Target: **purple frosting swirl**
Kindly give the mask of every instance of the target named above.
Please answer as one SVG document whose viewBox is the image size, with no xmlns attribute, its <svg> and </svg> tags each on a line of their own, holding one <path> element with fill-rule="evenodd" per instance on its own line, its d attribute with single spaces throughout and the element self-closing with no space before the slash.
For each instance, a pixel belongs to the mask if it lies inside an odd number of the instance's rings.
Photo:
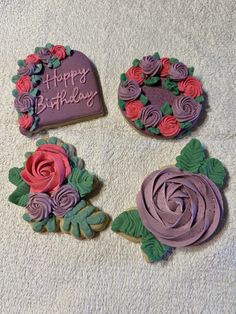
<svg viewBox="0 0 236 314">
<path fill-rule="evenodd" d="M 40 221 L 48 217 L 52 210 L 52 201 L 48 194 L 42 193 L 30 193 L 29 195 L 29 199 L 26 207 L 31 218 L 37 221 Z"/>
<path fill-rule="evenodd" d="M 153 76 L 160 73 L 160 72 L 162 68 L 162 64 L 161 60 L 158 60 L 153 57 L 154 56 L 148 55 L 150 56 L 144 56 L 140 62 L 140 66 L 145 74 Z"/>
<path fill-rule="evenodd" d="M 59 188 L 52 196 L 53 208 L 52 210 L 55 216 L 63 217 L 66 213 L 74 207 L 80 199 L 80 195 L 69 185 L 68 184 Z"/>
<path fill-rule="evenodd" d="M 180 62 L 176 63 L 175 63 L 170 66 L 169 73 L 170 78 L 176 81 L 180 81 L 185 79 L 188 75 L 188 71 L 187 66 Z"/>
<path fill-rule="evenodd" d="M 122 82 L 119 87 L 118 91 L 118 95 L 120 99 L 125 101 L 134 100 L 140 95 L 141 91 L 141 89 L 137 82 L 136 82 L 132 80 L 129 80 Z"/>
<path fill-rule="evenodd" d="M 49 60 L 52 56 L 52 54 L 48 48 L 44 48 L 40 49 L 37 53 L 37 54 L 42 62 L 44 63 L 48 63 Z"/>
<path fill-rule="evenodd" d="M 33 75 L 36 66 L 34 64 L 30 63 L 31 64 L 28 64 L 25 66 L 20 67 L 18 70 L 18 75 L 22 76 L 26 76 L 29 75 L 29 76 Z"/>
<path fill-rule="evenodd" d="M 144 107 L 141 112 L 140 118 L 142 123 L 144 124 L 146 128 L 155 127 L 160 121 L 162 117 L 162 113 L 161 112 L 158 108 L 151 105 Z"/>
<path fill-rule="evenodd" d="M 26 112 L 31 108 L 33 107 L 35 102 L 35 98 L 31 95 L 28 93 L 24 93 L 22 94 L 18 94 L 16 98 L 15 97 L 14 105 L 17 111 L 22 112 Z"/>
<path fill-rule="evenodd" d="M 183 122 L 187 121 L 191 122 L 197 119 L 199 116 L 201 112 L 202 106 L 201 104 L 196 102 L 192 97 L 188 96 L 180 96 L 175 99 L 175 100 L 172 106 L 172 108 L 174 115 L 179 122 Z"/>
</svg>

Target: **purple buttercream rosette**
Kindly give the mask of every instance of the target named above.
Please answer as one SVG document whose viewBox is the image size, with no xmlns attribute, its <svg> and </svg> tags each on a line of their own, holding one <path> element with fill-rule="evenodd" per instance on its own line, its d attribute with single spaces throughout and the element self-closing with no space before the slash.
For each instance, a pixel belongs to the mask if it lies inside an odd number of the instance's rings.
<svg viewBox="0 0 236 314">
<path fill-rule="evenodd" d="M 201 112 L 202 106 L 201 104 L 196 102 L 192 97 L 188 96 L 180 96 L 175 99 L 175 100 L 172 106 L 172 108 L 174 115 L 179 122 L 192 122 L 198 118 Z"/>
<path fill-rule="evenodd" d="M 187 66 L 180 62 L 176 63 L 175 63 L 170 66 L 169 73 L 170 78 L 176 81 L 180 81 L 185 79 L 188 75 L 188 70 Z"/>
<path fill-rule="evenodd" d="M 40 49 L 37 53 L 37 54 L 42 62 L 44 63 L 48 63 L 50 59 L 52 56 L 52 54 L 48 48 L 44 48 Z"/>
<path fill-rule="evenodd" d="M 54 215 L 60 217 L 62 217 L 78 203 L 80 199 L 80 196 L 70 185 L 66 184 L 68 185 L 64 185 L 57 190 L 52 196 L 52 200 L 53 206 L 52 210 Z"/>
<path fill-rule="evenodd" d="M 145 128 L 156 127 L 157 125 L 160 121 L 162 117 L 162 114 L 159 108 L 150 105 L 145 107 L 144 107 L 141 112 L 140 117 L 142 123 L 144 124 Z"/>
<path fill-rule="evenodd" d="M 29 216 L 33 219 L 37 221 L 40 221 L 44 219 L 48 218 L 48 217 L 52 210 L 52 201 L 48 194 L 42 193 L 30 193 L 29 196 L 28 202 L 26 207 L 28 211 Z"/>
<path fill-rule="evenodd" d="M 23 94 L 18 94 L 16 98 L 15 97 L 14 105 L 17 111 L 21 112 L 25 112 L 29 111 L 30 108 L 33 108 L 35 102 L 35 98 L 31 95 L 28 93 L 21 93 Z"/>
<path fill-rule="evenodd" d="M 22 76 L 26 76 L 29 75 L 29 76 L 33 75 L 34 72 L 36 67 L 34 64 L 30 63 L 31 64 L 28 64 L 25 66 L 20 67 L 18 70 L 18 75 Z"/>
<path fill-rule="evenodd" d="M 118 91 L 118 95 L 121 100 L 128 101 L 135 100 L 141 93 L 141 89 L 137 82 L 132 80 L 126 80 L 120 84 Z"/>
<path fill-rule="evenodd" d="M 150 55 L 148 56 L 144 56 L 140 62 L 139 66 L 142 68 L 144 74 L 152 76 L 159 74 L 162 68 L 162 64 L 161 60 L 157 60 L 157 59 Z"/>
</svg>

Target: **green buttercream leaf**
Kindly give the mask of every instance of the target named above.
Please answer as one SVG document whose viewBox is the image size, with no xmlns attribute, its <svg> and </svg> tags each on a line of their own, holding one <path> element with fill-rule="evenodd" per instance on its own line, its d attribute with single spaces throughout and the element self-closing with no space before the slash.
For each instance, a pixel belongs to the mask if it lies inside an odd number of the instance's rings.
<svg viewBox="0 0 236 314">
<path fill-rule="evenodd" d="M 79 238 L 80 234 L 80 232 L 79 225 L 75 222 L 72 223 L 73 228 L 73 232 L 72 233 L 75 238 Z"/>
<path fill-rule="evenodd" d="M 167 102 L 165 102 L 161 107 L 160 109 L 164 116 L 165 115 L 172 115 L 173 113 L 172 109 L 169 103 Z"/>
<path fill-rule="evenodd" d="M 25 66 L 26 65 L 25 60 L 18 60 L 17 63 L 19 67 Z"/>
<path fill-rule="evenodd" d="M 68 56 L 70 56 L 72 51 L 70 47 L 71 46 L 66 45 L 68 46 L 65 46 L 66 54 Z"/>
<path fill-rule="evenodd" d="M 59 67 L 61 63 L 60 63 L 59 59 L 55 58 L 52 63 L 52 66 L 54 69 Z"/>
<path fill-rule="evenodd" d="M 16 83 L 20 77 L 19 75 L 14 75 L 11 80 L 12 80 L 13 83 Z"/>
<path fill-rule="evenodd" d="M 36 54 L 38 53 L 41 48 L 40 47 L 36 47 L 34 51 Z"/>
<path fill-rule="evenodd" d="M 163 87 L 168 90 L 172 92 L 174 95 L 178 95 L 179 93 L 178 87 L 177 83 L 173 81 L 169 78 L 166 78 L 163 83 Z"/>
<path fill-rule="evenodd" d="M 127 77 L 126 77 L 125 73 L 122 73 L 120 77 L 121 82 L 127 81 Z"/>
<path fill-rule="evenodd" d="M 28 199 L 29 187 L 25 182 L 21 182 L 17 187 L 15 191 L 9 196 L 8 200 L 13 203 L 20 206 L 25 207 L 27 203 Z"/>
<path fill-rule="evenodd" d="M 20 172 L 24 169 L 22 168 L 14 167 L 10 169 L 8 174 L 8 178 L 11 183 L 17 186 L 21 183 L 23 182 L 22 177 L 21 179 Z"/>
<path fill-rule="evenodd" d="M 155 52 L 153 55 L 154 58 L 158 60 L 160 59 L 160 56 L 158 52 Z"/>
<path fill-rule="evenodd" d="M 138 119 L 134 121 L 134 123 L 136 126 L 137 127 L 140 129 L 143 129 L 144 127 L 144 126 L 140 119 Z"/>
<path fill-rule="evenodd" d="M 51 216 L 48 220 L 47 222 L 47 226 L 48 232 L 56 232 L 57 230 L 56 220 L 55 216 Z"/>
<path fill-rule="evenodd" d="M 133 66 L 135 67 L 139 66 L 140 60 L 138 59 L 134 59 L 132 63 Z"/>
<path fill-rule="evenodd" d="M 36 232 L 41 232 L 46 224 L 47 224 L 48 220 L 48 218 L 45 219 L 41 221 L 37 222 L 36 221 L 33 225 L 33 230 Z"/>
<path fill-rule="evenodd" d="M 118 99 L 118 103 L 119 107 L 123 110 L 125 110 L 125 106 L 126 104 L 124 100 Z"/>
<path fill-rule="evenodd" d="M 28 109 L 28 116 L 30 116 L 31 114 L 31 117 L 34 113 L 34 109 L 32 107 Z"/>
<path fill-rule="evenodd" d="M 48 48 L 49 49 L 53 47 L 53 44 L 49 43 L 48 42 L 45 46 L 45 48 Z"/>
<path fill-rule="evenodd" d="M 39 91 L 38 88 L 34 88 L 30 90 L 30 94 L 34 97 L 36 97 Z"/>
<path fill-rule="evenodd" d="M 141 94 L 139 98 L 140 101 L 144 106 L 147 105 L 148 102 L 148 98 L 143 94 Z"/>
<path fill-rule="evenodd" d="M 35 130 L 36 127 L 38 123 L 39 119 L 39 117 L 38 116 L 34 116 L 34 121 L 29 131 L 32 132 L 34 130 Z"/>
<path fill-rule="evenodd" d="M 106 214 L 103 212 L 98 212 L 94 214 L 87 218 L 87 223 L 90 225 L 102 224 L 106 219 Z"/>
<path fill-rule="evenodd" d="M 34 73 L 35 74 L 37 74 L 41 72 L 43 67 L 42 63 L 38 63 L 35 68 Z"/>
<path fill-rule="evenodd" d="M 192 127 L 192 123 L 188 121 L 189 122 L 184 122 L 180 123 L 180 128 L 182 129 L 186 129 Z"/>
<path fill-rule="evenodd" d="M 148 86 L 152 86 L 157 84 L 160 79 L 161 78 L 157 77 L 154 76 L 149 78 L 145 80 L 144 79 L 144 84 Z"/>
<path fill-rule="evenodd" d="M 165 259 L 171 254 L 172 250 L 172 248 L 159 242 L 154 236 L 152 233 L 146 230 L 146 232 L 145 236 L 142 237 L 141 242 L 141 249 L 143 252 L 147 257 L 149 262 L 156 262 Z"/>
<path fill-rule="evenodd" d="M 57 144 L 57 138 L 55 137 L 51 137 L 48 139 L 48 143 L 53 144 Z"/>
<path fill-rule="evenodd" d="M 178 59 L 174 58 L 170 58 L 169 60 L 170 64 L 178 63 L 180 61 Z"/>
<path fill-rule="evenodd" d="M 19 92 L 15 89 L 12 90 L 12 95 L 15 97 L 17 97 L 18 93 Z"/>
<path fill-rule="evenodd" d="M 194 71 L 194 67 L 189 67 L 188 70 L 188 75 L 191 76 L 193 75 Z"/>
<path fill-rule="evenodd" d="M 24 155 L 27 160 L 33 153 L 34 152 L 26 152 Z"/>
<path fill-rule="evenodd" d="M 41 81 L 41 76 L 39 75 L 32 75 L 31 78 L 32 83 L 36 84 L 37 83 Z"/>
<path fill-rule="evenodd" d="M 202 163 L 205 158 L 205 153 L 200 141 L 196 139 L 192 139 L 181 151 L 180 155 L 176 157 L 176 161 L 177 161 L 176 165 L 180 170 L 184 170 L 189 171 L 193 173 L 197 173 Z"/>
<path fill-rule="evenodd" d="M 92 191 L 93 181 L 94 178 L 87 170 L 83 169 L 74 168 L 68 178 L 68 182 L 75 190 L 79 192 L 80 196 L 83 197 L 85 196 Z"/>
<path fill-rule="evenodd" d="M 195 98 L 195 101 L 199 103 L 204 101 L 204 97 L 203 96 L 199 96 Z"/>
<path fill-rule="evenodd" d="M 29 215 L 28 213 L 25 213 L 22 217 L 25 221 L 30 222 L 33 220 Z"/>
<path fill-rule="evenodd" d="M 133 209 L 131 210 L 125 211 L 115 218 L 113 222 L 111 227 L 112 231 L 122 233 L 135 238 L 141 238 L 145 228 L 141 220 L 137 209 Z"/>
<path fill-rule="evenodd" d="M 159 133 L 160 135 L 160 131 L 159 128 L 151 127 L 146 129 L 150 132 L 150 133 L 158 135 Z"/>
<path fill-rule="evenodd" d="M 224 180 L 226 175 L 226 172 L 224 167 L 220 160 L 213 158 L 206 158 L 204 162 L 199 169 L 199 172 L 205 175 L 211 180 L 218 186 L 220 187 L 224 184 Z"/>
</svg>

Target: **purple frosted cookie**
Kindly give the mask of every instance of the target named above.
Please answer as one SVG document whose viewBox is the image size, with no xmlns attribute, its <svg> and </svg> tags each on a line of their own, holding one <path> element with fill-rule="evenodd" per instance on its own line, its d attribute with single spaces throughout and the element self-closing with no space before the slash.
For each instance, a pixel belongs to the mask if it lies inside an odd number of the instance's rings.
<svg viewBox="0 0 236 314">
<path fill-rule="evenodd" d="M 47 44 L 45 47 L 35 49 L 34 53 L 29 55 L 23 60 L 18 61 L 19 68 L 16 75 L 11 79 L 15 84 L 15 88 L 12 93 L 15 98 L 14 105 L 18 113 L 18 120 L 19 128 L 22 134 L 29 136 L 43 129 L 46 129 L 79 121 L 95 118 L 104 115 L 104 109 L 101 91 L 94 67 L 90 60 L 82 53 L 75 50 L 71 50 L 69 46 Z"/>
<path fill-rule="evenodd" d="M 154 55 L 144 56 L 141 60 L 135 59 L 132 66 L 128 69 L 126 73 L 121 74 L 121 81 L 118 90 L 118 102 L 123 115 L 129 124 L 145 135 L 158 138 L 162 137 L 167 138 L 180 138 L 196 125 L 202 110 L 203 94 L 202 83 L 193 76 L 194 67 L 188 68 L 186 65 L 174 58 L 160 58 L 159 54 L 155 53 Z"/>
</svg>

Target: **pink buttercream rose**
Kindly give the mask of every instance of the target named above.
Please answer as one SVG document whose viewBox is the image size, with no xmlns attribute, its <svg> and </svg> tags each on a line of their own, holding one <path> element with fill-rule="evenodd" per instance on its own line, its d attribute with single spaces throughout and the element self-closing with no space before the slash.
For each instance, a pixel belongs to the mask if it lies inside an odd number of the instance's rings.
<svg viewBox="0 0 236 314">
<path fill-rule="evenodd" d="M 190 96 L 194 98 L 200 96 L 203 92 L 202 87 L 202 83 L 195 78 L 196 77 L 188 76 L 185 80 L 178 82 L 178 89 L 182 92 L 183 92 L 185 96 Z"/>
<path fill-rule="evenodd" d="M 21 94 L 24 93 L 28 93 L 31 89 L 33 86 L 32 82 L 31 81 L 29 76 L 21 76 L 17 82 L 16 83 L 16 87 L 17 91 Z"/>
<path fill-rule="evenodd" d="M 31 63 L 35 64 L 39 62 L 39 58 L 37 54 L 31 54 L 27 56 L 25 62 L 26 60 L 26 64 L 33 64 Z"/>
<path fill-rule="evenodd" d="M 62 148 L 57 145 L 51 144 L 43 144 L 28 158 L 26 162 L 25 169 L 21 171 L 20 175 L 25 182 L 30 186 L 30 192 L 46 192 L 50 193 L 59 189 L 66 177 L 70 176 L 71 169 L 66 152 Z"/>
<path fill-rule="evenodd" d="M 32 126 L 34 119 L 32 115 L 23 114 L 18 121 L 19 126 L 22 128 L 27 130 Z"/>
<path fill-rule="evenodd" d="M 60 45 L 55 45 L 57 46 L 54 46 L 50 49 L 51 53 L 55 56 L 60 60 L 64 59 L 66 56 L 66 52 L 64 46 Z"/>
</svg>

